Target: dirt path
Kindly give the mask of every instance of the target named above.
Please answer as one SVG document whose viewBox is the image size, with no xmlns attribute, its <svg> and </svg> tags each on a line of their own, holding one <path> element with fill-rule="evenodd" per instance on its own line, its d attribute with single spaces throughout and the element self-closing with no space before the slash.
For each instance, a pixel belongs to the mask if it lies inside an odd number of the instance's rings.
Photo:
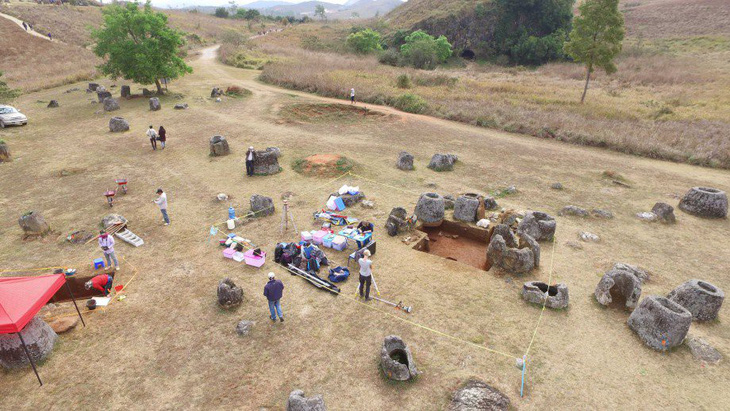
<svg viewBox="0 0 730 411">
<path fill-rule="evenodd" d="M 23 21 L 15 17 L 6 14 L 0 13 L 0 17 L 3 17 L 15 23 L 16 24 L 21 28 L 23 28 Z M 24 29 L 25 32 L 29 34 L 47 40 L 55 42 L 60 42 L 57 40 L 50 40 L 47 35 L 44 35 L 35 31 L 31 29 L 26 30 Z"/>
</svg>

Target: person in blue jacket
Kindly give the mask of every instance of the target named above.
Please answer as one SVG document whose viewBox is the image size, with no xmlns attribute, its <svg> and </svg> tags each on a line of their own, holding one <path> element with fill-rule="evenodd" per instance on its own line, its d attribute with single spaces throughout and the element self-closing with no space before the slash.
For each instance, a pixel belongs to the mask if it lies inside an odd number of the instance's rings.
<svg viewBox="0 0 730 411">
<path fill-rule="evenodd" d="M 270 312 L 270 317 L 273 322 L 276 322 L 277 314 L 281 322 L 284 322 L 283 314 L 280 303 L 280 299 L 282 298 L 284 286 L 280 280 L 275 279 L 275 274 L 271 271 L 268 275 L 269 280 L 264 289 L 264 296 L 266 296 L 268 300 L 268 304 Z"/>
</svg>

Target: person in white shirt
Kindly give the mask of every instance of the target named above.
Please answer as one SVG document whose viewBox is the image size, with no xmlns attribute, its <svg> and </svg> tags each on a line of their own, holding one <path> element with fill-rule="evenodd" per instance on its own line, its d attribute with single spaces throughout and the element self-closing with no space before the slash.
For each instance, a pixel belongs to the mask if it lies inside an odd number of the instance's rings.
<svg viewBox="0 0 730 411">
<path fill-rule="evenodd" d="M 156 140 L 157 140 L 158 135 L 156 131 L 154 129 L 152 125 L 150 125 L 148 131 L 147 129 L 146 135 L 149 137 L 153 150 L 156 150 L 157 146 Z"/>
<path fill-rule="evenodd" d="M 157 204 L 162 214 L 165 225 L 166 226 L 170 224 L 169 217 L 167 211 L 167 199 L 166 192 L 165 194 L 161 188 L 157 190 L 158 198 L 152 201 Z"/>
<path fill-rule="evenodd" d="M 106 259 L 107 265 L 109 268 L 114 263 L 115 270 L 119 270 L 119 264 L 117 258 L 115 254 L 114 247 L 115 242 L 114 238 L 103 230 L 101 230 L 98 239 L 98 243 L 103 252 Z"/>
<path fill-rule="evenodd" d="M 254 175 L 254 165 L 255 151 L 253 146 L 250 146 L 246 154 L 246 174 L 250 177 Z"/>
<path fill-rule="evenodd" d="M 351 104 L 354 104 L 355 102 L 355 89 L 353 88 L 351 88 L 350 93 Z"/>
<path fill-rule="evenodd" d="M 365 300 L 368 301 L 371 299 L 369 296 L 372 279 L 372 260 L 369 259 L 372 253 L 368 250 L 364 250 L 363 257 L 358 260 L 360 268 L 359 273 L 359 294 L 362 299 L 364 293 Z"/>
</svg>

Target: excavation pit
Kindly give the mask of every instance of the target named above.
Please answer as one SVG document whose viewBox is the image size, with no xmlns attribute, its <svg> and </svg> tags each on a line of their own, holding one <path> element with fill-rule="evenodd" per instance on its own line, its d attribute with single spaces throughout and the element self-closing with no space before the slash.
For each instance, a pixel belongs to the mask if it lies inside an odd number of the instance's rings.
<svg viewBox="0 0 730 411">
<path fill-rule="evenodd" d="M 446 259 L 459 262 L 486 271 L 487 265 L 486 251 L 489 236 L 488 230 L 451 221 L 445 220 L 438 227 L 421 227 L 417 229 L 427 235 L 412 248 L 420 251 L 439 256 Z"/>
</svg>

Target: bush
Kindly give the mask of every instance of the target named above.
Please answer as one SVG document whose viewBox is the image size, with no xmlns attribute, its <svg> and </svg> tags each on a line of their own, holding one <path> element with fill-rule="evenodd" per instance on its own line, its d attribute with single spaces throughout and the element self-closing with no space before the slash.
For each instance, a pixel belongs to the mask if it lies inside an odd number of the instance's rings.
<svg viewBox="0 0 730 411">
<path fill-rule="evenodd" d="M 13 100 L 20 95 L 20 90 L 15 89 L 11 89 L 5 82 L 0 79 L 0 103 L 5 102 L 9 102 Z M 4 74 L 0 71 L 0 78 Z"/>
<path fill-rule="evenodd" d="M 306 50 L 317 51 L 322 51 L 326 49 L 326 47 L 322 41 L 318 37 L 314 35 L 306 35 L 302 37 L 300 43 L 302 48 Z"/>
<path fill-rule="evenodd" d="M 396 80 L 397 87 L 403 89 L 408 89 L 412 87 L 411 77 L 407 75 L 409 74 L 403 73 L 398 76 Z"/>
<path fill-rule="evenodd" d="M 513 61 L 520 64 L 531 65 L 539 65 L 551 61 L 564 58 L 563 45 L 567 38 L 565 34 L 562 30 L 558 31 L 550 35 L 542 37 L 528 36 L 522 37 L 510 50 L 510 55 Z"/>
<path fill-rule="evenodd" d="M 428 106 L 425 100 L 421 97 L 415 94 L 410 93 L 406 93 L 396 98 L 393 102 L 393 106 L 396 108 L 406 112 L 418 114 L 424 113 L 427 110 Z"/>
<path fill-rule="evenodd" d="M 406 43 L 401 46 L 401 52 L 406 61 L 414 67 L 421 69 L 433 69 L 439 63 L 445 62 L 452 53 L 452 49 L 451 45 L 444 36 L 434 37 L 421 30 L 412 33 L 406 37 Z"/>
<path fill-rule="evenodd" d="M 378 59 L 380 63 L 389 65 L 394 66 L 400 66 L 401 60 L 401 56 L 399 52 L 393 49 L 389 49 L 382 53 L 380 55 Z"/>
<path fill-rule="evenodd" d="M 251 95 L 253 93 L 249 90 L 238 86 L 229 86 L 226 90 L 225 94 L 228 96 L 233 97 L 243 97 Z"/>
<path fill-rule="evenodd" d="M 227 18 L 229 17 L 229 13 L 227 9 L 225 7 L 222 7 L 215 9 L 214 15 L 217 17 L 222 18 Z"/>
<path fill-rule="evenodd" d="M 348 35 L 346 42 L 347 46 L 351 48 L 355 52 L 361 54 L 366 54 L 374 51 L 383 50 L 380 41 L 381 37 L 379 33 L 371 29 L 365 29 Z"/>
</svg>

